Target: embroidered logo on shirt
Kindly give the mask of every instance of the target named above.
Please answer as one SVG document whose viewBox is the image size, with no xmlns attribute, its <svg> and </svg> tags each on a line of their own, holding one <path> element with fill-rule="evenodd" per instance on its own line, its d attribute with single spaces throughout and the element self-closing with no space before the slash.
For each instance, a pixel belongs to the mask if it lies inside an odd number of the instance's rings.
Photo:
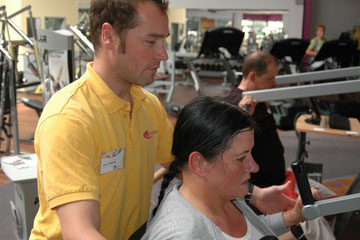
<svg viewBox="0 0 360 240">
<path fill-rule="evenodd" d="M 148 139 L 152 138 L 153 135 L 158 133 L 158 130 L 153 130 L 155 131 L 145 131 L 143 135 L 146 139 Z"/>
</svg>

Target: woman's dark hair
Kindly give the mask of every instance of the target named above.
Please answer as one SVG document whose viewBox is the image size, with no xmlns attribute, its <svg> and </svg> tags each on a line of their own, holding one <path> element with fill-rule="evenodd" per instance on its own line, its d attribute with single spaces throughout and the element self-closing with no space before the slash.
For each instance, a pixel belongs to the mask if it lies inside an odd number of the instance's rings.
<svg viewBox="0 0 360 240">
<path fill-rule="evenodd" d="M 229 147 L 232 142 L 233 137 L 245 129 L 254 129 L 255 123 L 248 114 L 237 106 L 209 97 L 198 97 L 193 100 L 184 107 L 180 113 L 177 121 L 175 127 L 173 139 L 172 153 L 175 158 L 171 164 L 168 172 L 164 177 L 159 195 L 158 204 L 153 211 L 154 216 L 164 196 L 165 191 L 173 178 L 181 171 L 188 161 L 188 157 L 192 152 L 196 151 L 202 154 L 207 161 L 213 161 Z"/>
</svg>

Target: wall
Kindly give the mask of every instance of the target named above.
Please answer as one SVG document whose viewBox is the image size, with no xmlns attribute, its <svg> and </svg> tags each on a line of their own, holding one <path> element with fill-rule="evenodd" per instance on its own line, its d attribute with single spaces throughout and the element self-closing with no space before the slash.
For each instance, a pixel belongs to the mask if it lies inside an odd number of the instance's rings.
<svg viewBox="0 0 360 240">
<path fill-rule="evenodd" d="M 316 24 L 325 24 L 326 28 L 326 32 L 325 37 L 329 40 L 338 39 L 342 31 L 352 31 L 354 25 L 360 25 L 360 0 L 344 0 L 340 1 L 336 0 L 312 0 L 311 29 L 311 36 L 315 36 L 316 28 Z"/>
<path fill-rule="evenodd" d="M 0 6 L 5 5 L 6 7 L 7 14 L 10 15 L 23 8 L 30 5 L 33 17 L 39 17 L 41 20 L 41 27 L 44 28 L 44 17 L 66 17 L 66 25 L 73 25 L 77 23 L 78 18 L 77 7 L 79 2 L 89 3 L 91 0 L 83 0 L 79 1 L 73 0 L 66 0 L 58 1 L 50 0 L 52 1 L 44 0 L 0 0 Z M 26 11 L 12 19 L 17 26 L 26 33 L 26 20 L 29 15 L 27 11 Z M 18 34 L 11 30 L 10 35 L 12 40 L 16 40 L 21 39 Z"/>
<path fill-rule="evenodd" d="M 41 17 L 41 25 L 43 29 L 45 25 L 44 22 L 44 17 L 66 17 L 66 25 L 76 25 L 78 18 L 77 7 L 78 2 L 90 2 L 90 0 L 83 0 L 79 1 L 73 0 L 63 0 L 59 1 L 51 0 L 52 1 L 46 0 L 21 0 L 22 4 L 22 8 L 28 5 L 32 5 L 31 6 L 33 17 Z M 25 13 L 22 20 L 23 27 L 27 26 L 26 25 L 26 19 L 27 15 Z M 15 0 L 10 0 L 13 1 Z"/>
<path fill-rule="evenodd" d="M 302 0 L 256 0 L 258 1 L 250 0 L 221 0 L 223 1 L 215 0 L 169 0 L 169 6 L 170 10 L 169 13 L 170 21 L 174 21 L 171 18 L 174 9 L 194 8 L 201 9 L 210 8 L 217 9 L 229 9 L 234 10 L 238 9 L 255 10 L 274 10 L 289 11 L 288 21 L 285 23 L 286 29 L 284 30 L 288 33 L 289 37 L 301 37 L 302 34 L 303 4 L 296 4 L 296 2 L 302 2 Z M 53 17 L 65 17 L 67 25 L 72 25 L 76 24 L 78 16 L 77 15 L 77 6 L 78 2 L 90 2 L 90 0 L 83 0 L 79 1 L 73 0 L 52 1 L 44 0 L 0 0 L 1 5 L 9 5 L 9 12 L 11 13 L 31 4 L 33 16 L 41 18 L 41 26 L 44 27 L 44 16 Z M 17 24 L 21 29 L 26 29 L 26 19 L 29 14 L 23 13 L 18 21 Z M 357 0 L 353 0 L 354 3 Z M 11 7 L 13 11 L 10 10 Z"/>
<path fill-rule="evenodd" d="M 186 8 L 194 8 L 203 9 L 207 8 L 224 9 L 239 9 L 252 10 L 256 9 L 269 10 L 280 10 L 289 12 L 286 23 L 285 21 L 286 30 L 290 37 L 302 37 L 303 8 L 303 4 L 298 5 L 297 2 L 304 2 L 300 0 L 233 0 L 176 0 L 170 0 L 169 5 L 170 9 L 169 16 L 171 19 L 173 8 L 177 9 Z M 311 36 L 315 35 L 316 24 L 323 23 L 327 26 L 326 37 L 330 39 L 338 38 L 341 32 L 347 30 L 352 30 L 354 25 L 360 25 L 360 0 L 312 0 L 311 28 Z M 77 21 L 77 2 L 90 2 L 90 0 L 82 0 L 78 1 L 74 0 L 51 1 L 45 0 L 0 0 L 0 6 L 5 5 L 7 9 L 7 13 L 11 14 L 28 5 L 32 5 L 32 12 L 34 17 L 41 17 L 42 26 L 44 26 L 44 16 L 63 17 L 67 17 L 67 24 L 74 25 Z M 26 18 L 28 14 L 24 13 L 19 16 L 12 19 L 22 30 L 26 29 Z M 19 39 L 16 33 L 11 35 Z"/>
<path fill-rule="evenodd" d="M 21 1 L 19 0 L 0 0 L 0 6 L 6 5 L 5 6 L 7 15 L 10 15 L 21 9 Z M 10 33 L 10 39 L 13 40 L 18 40 L 23 39 L 11 28 L 13 27 L 9 27 Z M 21 30 L 21 16 L 17 16 L 11 19 Z M 8 39 L 7 32 L 6 33 L 6 39 Z"/>
<path fill-rule="evenodd" d="M 169 8 L 184 8 L 207 9 L 214 9 L 249 10 L 274 10 L 287 11 L 289 16 L 285 25 L 285 30 L 288 34 L 289 37 L 301 38 L 302 34 L 303 12 L 303 7 L 302 0 L 256 0 L 258 1 L 250 0 L 221 0 L 223 1 L 215 0 L 169 0 Z M 301 4 L 297 4 L 298 1 Z"/>
</svg>

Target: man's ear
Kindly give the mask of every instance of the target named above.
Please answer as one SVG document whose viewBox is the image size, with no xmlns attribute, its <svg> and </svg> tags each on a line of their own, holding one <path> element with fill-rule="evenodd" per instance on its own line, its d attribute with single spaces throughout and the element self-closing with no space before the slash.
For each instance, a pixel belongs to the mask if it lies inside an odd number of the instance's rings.
<svg viewBox="0 0 360 240">
<path fill-rule="evenodd" d="M 105 48 L 111 50 L 116 45 L 114 45 L 116 41 L 116 34 L 114 29 L 110 23 L 105 22 L 102 26 L 102 30 L 101 37 L 102 44 L 104 47 Z"/>
<path fill-rule="evenodd" d="M 250 77 L 248 78 L 252 81 L 251 82 L 255 83 L 256 77 L 256 73 L 252 71 L 251 71 L 248 76 Z"/>
<path fill-rule="evenodd" d="M 189 162 L 188 160 L 189 167 L 193 173 L 194 173 L 199 176 L 204 176 L 207 171 L 208 167 L 208 163 L 201 153 L 197 152 L 192 152 L 189 156 Z"/>
</svg>

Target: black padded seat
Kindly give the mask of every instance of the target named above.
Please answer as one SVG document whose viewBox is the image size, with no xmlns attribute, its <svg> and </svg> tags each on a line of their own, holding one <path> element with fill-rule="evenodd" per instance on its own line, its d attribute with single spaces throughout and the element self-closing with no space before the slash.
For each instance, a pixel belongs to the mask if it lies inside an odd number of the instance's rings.
<svg viewBox="0 0 360 240">
<path fill-rule="evenodd" d="M 38 116 L 40 116 L 43 109 L 43 105 L 42 101 L 34 99 L 30 99 L 26 98 L 22 97 L 24 98 L 21 98 L 21 102 L 22 102 L 27 106 L 33 109 L 37 112 Z"/>
</svg>

